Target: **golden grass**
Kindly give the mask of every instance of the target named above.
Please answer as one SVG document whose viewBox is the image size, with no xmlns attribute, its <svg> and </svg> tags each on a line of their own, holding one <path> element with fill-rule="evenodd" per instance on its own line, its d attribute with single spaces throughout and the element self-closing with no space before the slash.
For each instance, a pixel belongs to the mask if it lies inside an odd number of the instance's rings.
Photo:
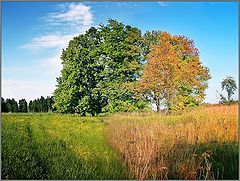
<svg viewBox="0 0 240 181">
<path fill-rule="evenodd" d="M 233 171 L 238 170 L 236 163 L 235 157 L 230 155 L 230 160 L 234 163 L 227 163 L 234 168 L 230 171 L 226 171 L 226 167 L 224 161 L 220 157 L 225 158 L 226 151 L 224 145 L 238 144 L 238 105 L 226 106 L 202 107 L 181 115 L 170 115 L 166 116 L 157 114 L 127 114 L 115 115 L 108 117 L 107 140 L 113 148 L 119 152 L 126 165 L 128 166 L 137 179 L 202 179 L 235 178 L 237 174 Z"/>
</svg>

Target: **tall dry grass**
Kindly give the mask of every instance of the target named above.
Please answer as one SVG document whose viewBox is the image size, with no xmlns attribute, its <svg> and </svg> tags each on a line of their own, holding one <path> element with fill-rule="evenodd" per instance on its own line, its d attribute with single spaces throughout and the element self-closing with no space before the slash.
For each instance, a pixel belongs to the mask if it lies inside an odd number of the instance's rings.
<svg viewBox="0 0 240 181">
<path fill-rule="evenodd" d="M 108 118 L 107 140 L 114 149 L 118 151 L 125 163 L 137 179 L 230 179 L 238 179 L 238 150 L 238 105 L 230 106 L 201 107 L 196 110 L 180 115 L 170 115 L 166 116 L 157 114 L 151 114 L 147 115 L 139 114 L 128 114 L 114 115 Z"/>
</svg>

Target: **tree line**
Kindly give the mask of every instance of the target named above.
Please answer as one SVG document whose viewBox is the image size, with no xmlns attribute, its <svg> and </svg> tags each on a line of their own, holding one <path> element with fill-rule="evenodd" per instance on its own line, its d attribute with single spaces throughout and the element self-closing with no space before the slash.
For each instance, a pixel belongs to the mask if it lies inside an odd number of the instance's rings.
<svg viewBox="0 0 240 181">
<path fill-rule="evenodd" d="M 106 25 L 101 24 L 97 27 L 92 27 L 83 34 L 75 37 L 70 41 L 67 48 L 62 51 L 61 58 L 63 67 L 60 75 L 57 79 L 57 85 L 52 97 L 44 98 L 42 97 L 33 101 L 30 101 L 28 107 L 25 100 L 20 100 L 18 104 L 13 100 L 7 99 L 5 108 L 5 112 L 44 112 L 55 111 L 59 113 L 72 113 L 79 114 L 83 116 L 90 115 L 103 115 L 115 112 L 126 112 L 147 110 L 151 109 L 151 105 L 154 103 L 159 113 L 160 109 L 165 109 L 167 113 L 173 110 L 182 110 L 198 106 L 205 99 L 205 91 L 208 86 L 208 81 L 211 77 L 209 69 L 201 63 L 198 49 L 195 46 L 194 41 L 183 35 L 172 35 L 168 32 L 156 31 L 148 31 L 142 34 L 140 29 L 119 22 L 115 20 L 108 20 Z M 236 89 L 233 79 L 230 79 L 222 83 L 222 89 L 226 89 L 228 94 L 227 97 L 221 96 L 222 103 L 231 102 L 231 96 Z"/>
<path fill-rule="evenodd" d="M 53 102 L 54 104 L 53 97 L 47 96 L 45 99 L 42 95 L 41 97 L 33 100 L 29 100 L 29 105 L 25 99 L 22 99 L 17 102 L 14 98 L 10 99 L 8 97 L 5 101 L 1 96 L 1 111 L 4 112 L 15 112 L 13 113 L 19 112 L 23 113 L 40 112 L 51 112 L 55 111 L 53 107 Z"/>
<path fill-rule="evenodd" d="M 9 99 L 9 98 L 5 100 L 1 96 L 1 111 L 4 112 L 12 112 L 14 113 L 19 112 L 23 113 L 40 112 L 53 112 L 57 110 L 53 107 L 54 101 L 53 96 L 47 96 L 45 99 L 42 95 L 41 97 L 34 100 L 30 100 L 28 105 L 27 100 L 23 99 L 19 100 L 19 102 L 15 101 L 15 99 Z M 219 94 L 220 96 L 219 104 L 225 104 L 230 105 L 239 101 L 235 100 L 234 100 L 232 96 L 233 96 L 237 88 L 236 82 L 233 77 L 227 76 L 221 83 L 221 85 L 222 91 L 226 91 L 227 96 L 222 95 L 224 94 Z M 207 103 L 204 105 L 208 105 Z"/>
<path fill-rule="evenodd" d="M 140 29 L 119 22 L 115 20 L 109 20 L 106 25 L 101 24 L 97 27 L 92 27 L 84 34 L 74 37 L 69 43 L 67 48 L 62 51 L 61 57 L 63 66 L 60 77 L 57 78 L 57 86 L 54 92 L 54 106 L 57 112 L 64 113 L 76 113 L 84 116 L 89 114 L 94 115 L 104 114 L 121 111 L 137 111 L 151 108 L 151 104 L 156 104 L 158 113 L 163 106 L 167 110 L 179 110 L 191 107 L 198 106 L 205 96 L 204 90 L 209 86 L 207 82 L 211 77 L 208 68 L 204 66 L 200 60 L 198 50 L 191 39 L 182 35 L 172 35 L 167 32 L 157 31 L 148 31 L 143 35 Z"/>
</svg>

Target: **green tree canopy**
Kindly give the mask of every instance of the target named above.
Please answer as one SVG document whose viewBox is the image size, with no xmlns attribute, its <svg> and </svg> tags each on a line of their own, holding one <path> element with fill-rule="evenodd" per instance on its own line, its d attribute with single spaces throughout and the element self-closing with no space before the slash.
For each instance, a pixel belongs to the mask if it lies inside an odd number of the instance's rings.
<svg viewBox="0 0 240 181">
<path fill-rule="evenodd" d="M 61 57 L 63 66 L 60 77 L 57 80 L 57 87 L 54 93 L 54 106 L 58 112 L 67 113 L 78 113 L 82 115 L 90 114 L 95 115 L 101 113 L 106 113 L 118 111 L 129 111 L 138 109 L 147 106 L 147 102 L 143 101 L 135 96 L 135 92 L 129 89 L 140 76 L 142 68 L 142 64 L 144 60 L 142 55 L 143 51 L 143 42 L 140 30 L 128 25 L 127 26 L 114 20 L 109 20 L 107 25 L 101 25 L 97 28 L 91 27 L 86 33 L 73 38 L 69 43 L 68 47 L 63 51 Z"/>
</svg>

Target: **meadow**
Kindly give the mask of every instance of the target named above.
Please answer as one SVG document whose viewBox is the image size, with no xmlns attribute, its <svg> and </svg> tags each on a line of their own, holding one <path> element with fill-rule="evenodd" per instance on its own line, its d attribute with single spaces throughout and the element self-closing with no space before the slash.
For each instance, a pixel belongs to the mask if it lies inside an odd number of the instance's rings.
<svg viewBox="0 0 240 181">
<path fill-rule="evenodd" d="M 120 113 L 102 117 L 82 117 L 75 115 L 45 114 L 2 114 L 2 179 L 239 179 L 239 173 L 238 114 L 238 105 L 226 106 L 219 105 L 217 106 L 202 106 L 196 109 L 180 114 L 162 115 L 154 113 Z"/>
<path fill-rule="evenodd" d="M 126 179 L 127 171 L 121 162 L 118 155 L 114 152 L 105 141 L 104 133 L 105 125 L 101 118 L 85 118 L 77 116 L 68 115 L 46 114 L 2 114 L 2 178 L 5 179 L 92 179 Z"/>
</svg>

